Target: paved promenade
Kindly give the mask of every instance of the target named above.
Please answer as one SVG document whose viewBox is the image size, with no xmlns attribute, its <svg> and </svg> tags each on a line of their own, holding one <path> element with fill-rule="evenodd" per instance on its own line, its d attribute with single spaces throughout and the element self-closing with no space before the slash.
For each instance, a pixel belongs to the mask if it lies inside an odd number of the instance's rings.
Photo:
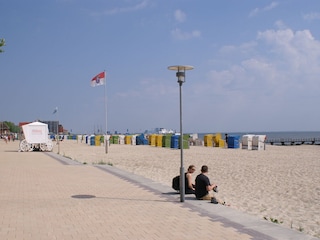
<svg viewBox="0 0 320 240">
<path fill-rule="evenodd" d="M 37 240 L 56 239 L 63 240 L 74 239 L 78 240 L 103 239 L 130 240 L 141 239 L 155 240 L 160 239 L 194 239 L 239 240 L 259 239 L 264 240 L 278 239 L 285 240 L 316 239 L 298 232 L 242 213 L 224 206 L 211 204 L 207 201 L 196 201 L 193 196 L 186 195 L 186 202 L 180 203 L 180 194 L 175 194 L 170 187 L 159 184 L 152 181 L 123 171 L 108 165 L 83 165 L 53 153 L 31 152 L 18 152 L 18 142 L 5 144 L 4 140 L 0 140 L 0 240 Z"/>
</svg>

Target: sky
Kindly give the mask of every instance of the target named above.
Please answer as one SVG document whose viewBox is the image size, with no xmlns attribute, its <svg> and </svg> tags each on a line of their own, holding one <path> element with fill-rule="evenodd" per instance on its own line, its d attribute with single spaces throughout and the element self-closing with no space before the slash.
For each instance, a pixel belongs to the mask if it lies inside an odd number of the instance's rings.
<svg viewBox="0 0 320 240">
<path fill-rule="evenodd" d="M 4 38 L 6 43 L 0 56 L 0 121 L 22 122 L 39 120 L 46 121 L 58 121 L 71 133 L 92 133 L 98 130 L 125 133 L 142 132 L 160 127 L 180 131 L 179 85 L 174 71 L 168 70 L 168 66 L 189 65 L 195 68 L 186 72 L 186 80 L 181 87 L 183 132 L 196 133 L 286 131 L 320 131 L 320 76 L 320 0 L 280 0 L 276 1 L 262 0 L 257 1 L 247 0 L 90 0 L 0 0 L 0 38 Z M 90 87 L 92 77 L 103 71 L 107 74 L 105 86 Z M 53 114 L 57 106 L 58 112 Z"/>
</svg>

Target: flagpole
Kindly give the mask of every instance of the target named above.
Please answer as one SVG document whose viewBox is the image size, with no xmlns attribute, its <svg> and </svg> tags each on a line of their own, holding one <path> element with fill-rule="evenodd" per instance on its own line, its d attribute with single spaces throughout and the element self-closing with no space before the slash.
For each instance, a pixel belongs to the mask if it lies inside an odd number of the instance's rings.
<svg viewBox="0 0 320 240">
<path fill-rule="evenodd" d="M 59 135 L 59 114 L 58 107 L 56 107 L 53 112 L 53 114 L 56 114 L 57 112 L 57 136 L 56 134 L 57 139 L 56 139 L 58 147 L 58 152 L 56 153 L 60 154 L 60 150 Z"/>
<path fill-rule="evenodd" d="M 58 138 L 57 142 L 58 146 L 58 154 L 60 154 L 60 147 L 59 132 L 59 110 L 57 107 L 57 111 L 58 123 L 58 130 L 57 128 Z"/>
<path fill-rule="evenodd" d="M 107 155 L 108 151 L 109 142 L 108 138 L 107 117 L 107 96 L 106 91 L 107 91 L 106 87 L 107 79 L 106 75 L 106 71 L 104 71 L 105 80 L 104 89 L 105 106 L 105 124 L 106 132 L 105 147 L 105 152 Z"/>
</svg>

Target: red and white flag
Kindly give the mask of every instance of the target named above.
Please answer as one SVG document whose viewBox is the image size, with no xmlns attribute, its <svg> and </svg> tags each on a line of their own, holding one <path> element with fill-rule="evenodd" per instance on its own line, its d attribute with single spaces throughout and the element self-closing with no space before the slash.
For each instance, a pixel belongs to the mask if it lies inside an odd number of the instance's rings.
<svg viewBox="0 0 320 240">
<path fill-rule="evenodd" d="M 97 86 L 104 85 L 106 81 L 105 72 L 102 72 L 100 73 L 93 78 L 92 78 L 91 82 L 91 86 L 93 87 Z"/>
</svg>

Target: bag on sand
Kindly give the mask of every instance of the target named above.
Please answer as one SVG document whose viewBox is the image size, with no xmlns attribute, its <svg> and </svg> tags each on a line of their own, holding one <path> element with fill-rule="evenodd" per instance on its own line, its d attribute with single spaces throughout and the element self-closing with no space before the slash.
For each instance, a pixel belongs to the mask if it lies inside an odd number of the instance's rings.
<svg viewBox="0 0 320 240">
<path fill-rule="evenodd" d="M 180 189 L 180 175 L 177 176 L 172 179 L 172 188 L 177 191 L 181 190 Z"/>
</svg>

